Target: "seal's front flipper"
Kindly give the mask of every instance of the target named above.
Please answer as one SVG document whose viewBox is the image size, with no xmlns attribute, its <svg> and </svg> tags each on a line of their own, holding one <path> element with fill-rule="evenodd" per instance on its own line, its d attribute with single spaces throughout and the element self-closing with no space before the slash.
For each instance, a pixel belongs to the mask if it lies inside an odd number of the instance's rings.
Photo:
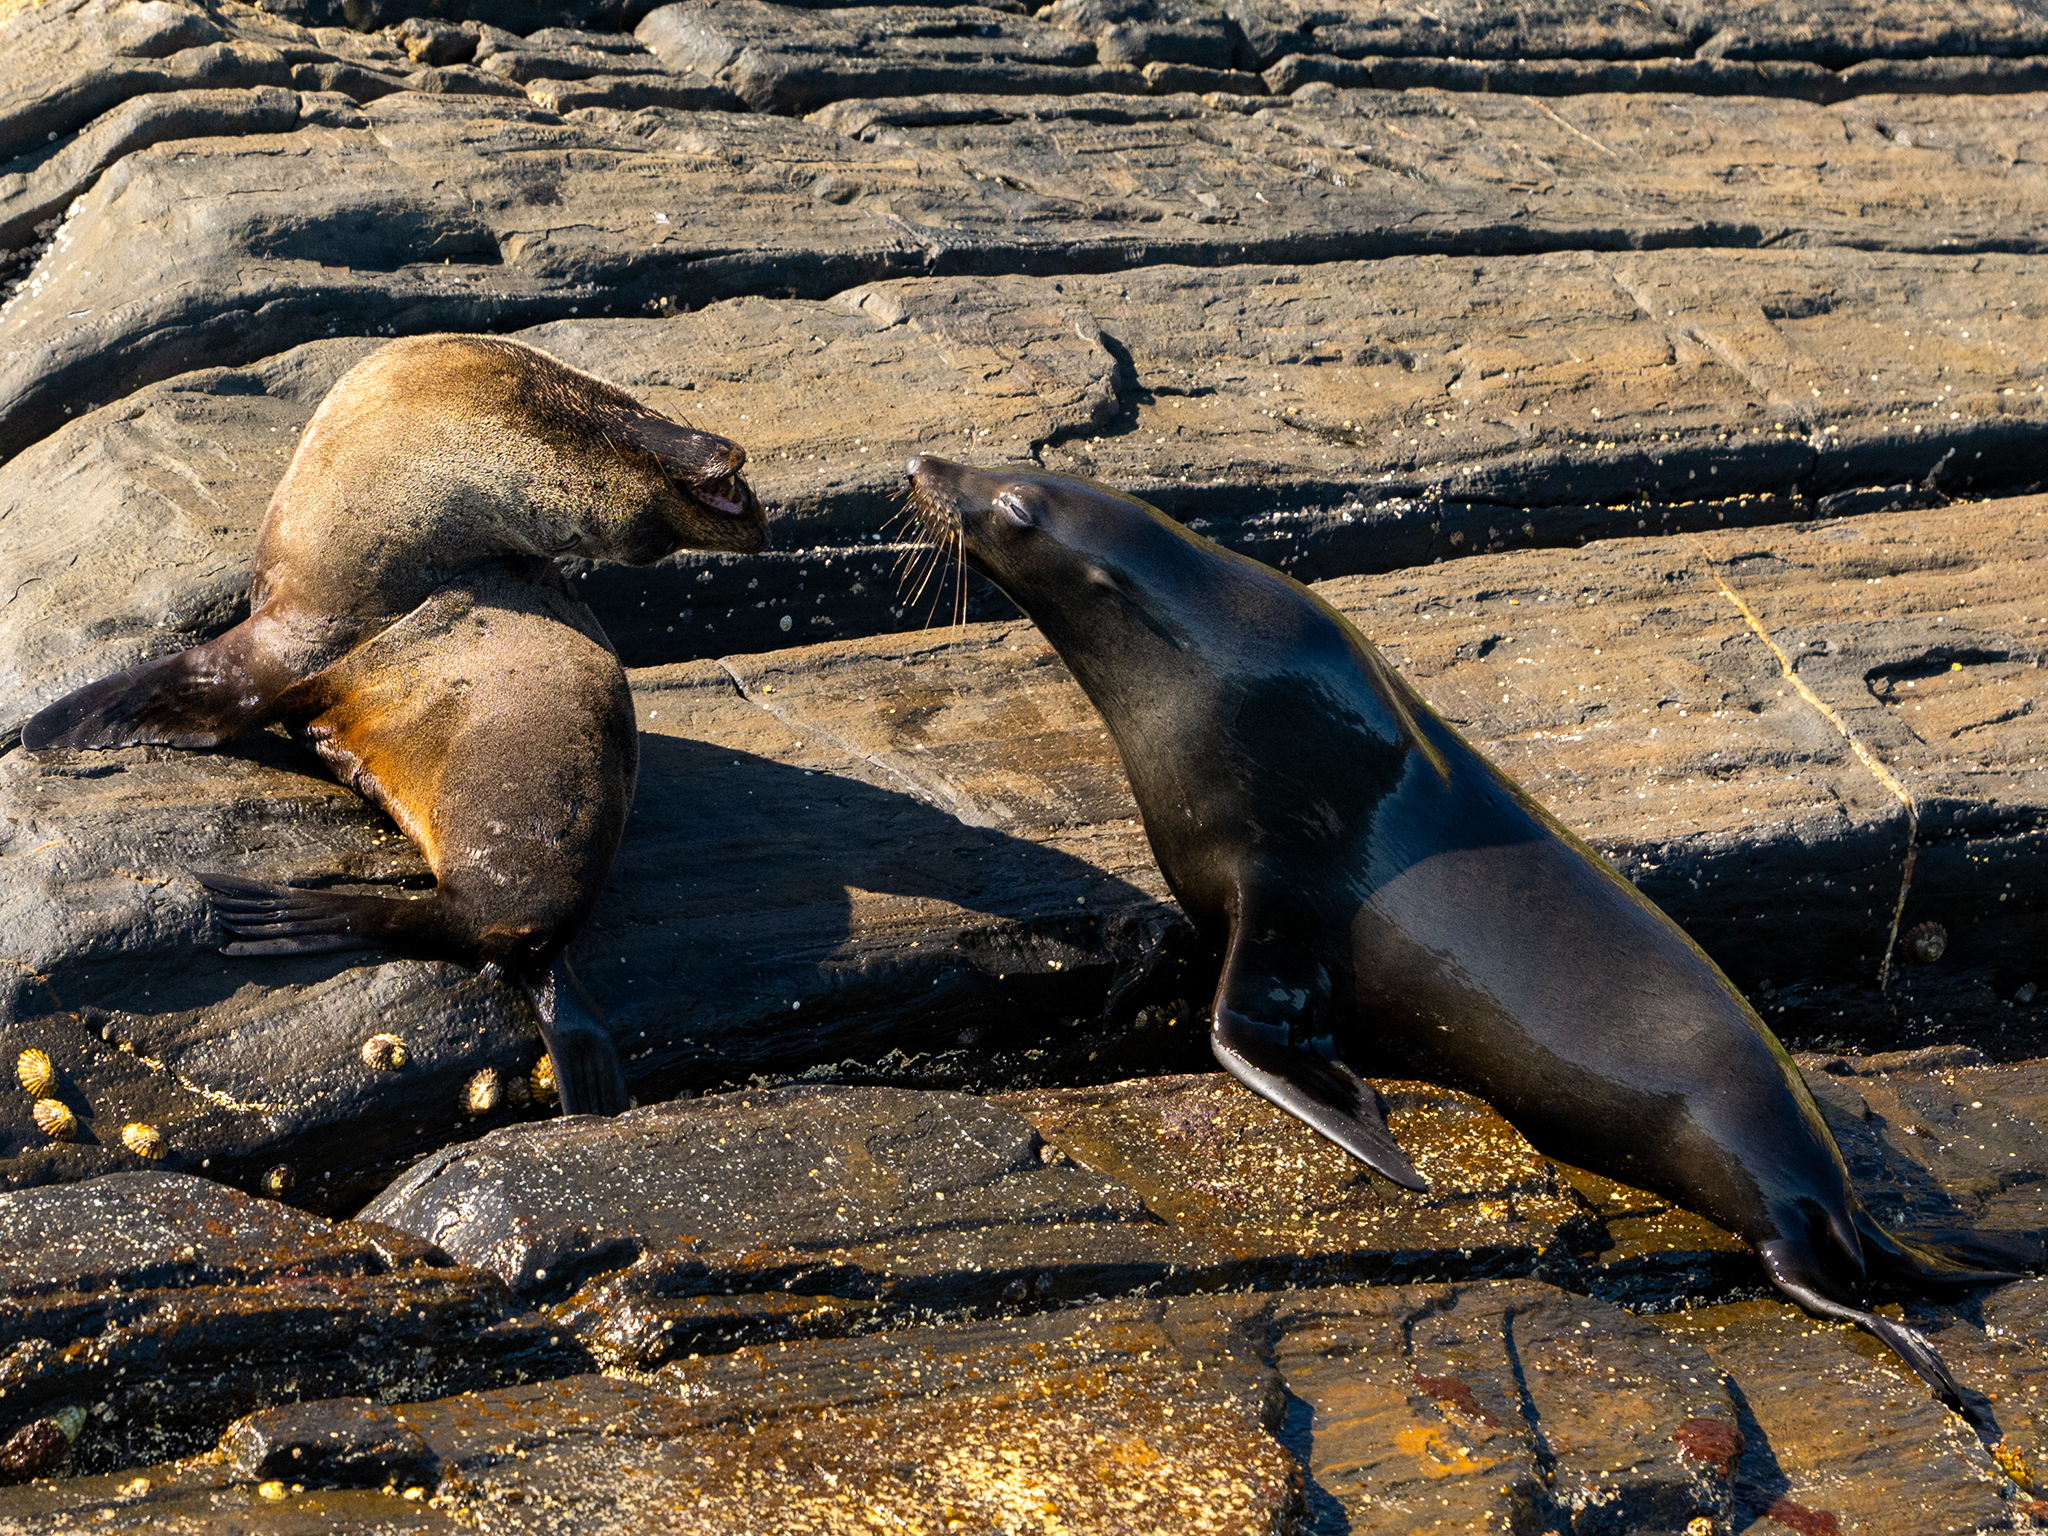
<svg viewBox="0 0 2048 1536">
<path fill-rule="evenodd" d="M 237 937 L 222 951 L 231 957 L 324 953 L 380 945 L 407 952 L 444 952 L 450 941 L 443 933 L 441 897 L 433 896 L 415 900 L 299 889 L 215 874 L 197 876 L 227 928 Z"/>
<path fill-rule="evenodd" d="M 150 744 L 189 748 L 211 747 L 265 724 L 278 689 L 255 662 L 256 635 L 248 621 L 211 642 L 149 662 L 78 689 L 30 717 L 21 727 L 22 746 L 31 753 L 55 748 L 94 749 Z"/>
<path fill-rule="evenodd" d="M 519 978 L 534 1008 L 550 1058 L 563 1114 L 620 1115 L 629 1105 L 623 1069 L 610 1031 L 563 956 L 557 956 L 548 972 Z"/>
<path fill-rule="evenodd" d="M 1771 1282 L 1783 1293 L 1813 1314 L 1853 1323 L 1886 1344 L 1919 1376 L 1945 1405 L 1982 1429 L 1989 1418 L 1981 1400 L 1971 1402 L 1928 1340 L 1914 1328 L 1835 1300 L 1825 1292 L 1829 1283 L 1822 1273 L 1810 1245 L 1793 1239 L 1775 1239 L 1759 1244 L 1758 1252 Z"/>
<path fill-rule="evenodd" d="M 1316 1026 L 1329 1012 L 1330 982 L 1323 967 L 1294 944 L 1267 933 L 1248 938 L 1249 923 L 1237 923 L 1213 1010 L 1212 1049 L 1219 1062 L 1245 1086 L 1298 1118 L 1392 1182 L 1419 1191 L 1429 1187 L 1389 1133 L 1376 1092 L 1330 1051 L 1327 1034 Z"/>
</svg>

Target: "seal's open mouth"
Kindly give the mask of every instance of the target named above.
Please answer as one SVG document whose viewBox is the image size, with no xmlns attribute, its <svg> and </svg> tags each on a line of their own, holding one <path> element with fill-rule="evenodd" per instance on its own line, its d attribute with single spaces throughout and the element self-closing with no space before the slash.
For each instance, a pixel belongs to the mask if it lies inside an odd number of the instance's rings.
<svg viewBox="0 0 2048 1536">
<path fill-rule="evenodd" d="M 688 487 L 688 494 L 706 509 L 731 518 L 744 518 L 750 516 L 751 492 L 737 474 L 729 474 L 714 481 Z"/>
<path fill-rule="evenodd" d="M 676 488 L 708 512 L 732 519 L 751 520 L 758 514 L 755 498 L 740 474 L 748 458 L 743 447 L 723 437 L 651 414 L 622 422 L 618 433 L 626 444 L 655 456 Z"/>
</svg>

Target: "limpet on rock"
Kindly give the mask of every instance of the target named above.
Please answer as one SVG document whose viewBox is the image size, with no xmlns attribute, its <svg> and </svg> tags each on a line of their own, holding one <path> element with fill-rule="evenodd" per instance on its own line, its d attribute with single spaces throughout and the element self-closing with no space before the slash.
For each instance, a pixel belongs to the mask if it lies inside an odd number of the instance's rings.
<svg viewBox="0 0 2048 1536">
<path fill-rule="evenodd" d="M 361 1048 L 362 1061 L 371 1069 L 381 1071 L 396 1071 L 402 1069 L 408 1061 L 409 1053 L 404 1041 L 393 1034 L 379 1033 L 368 1038 Z"/>
<path fill-rule="evenodd" d="M 486 1068 L 474 1075 L 465 1085 L 463 1101 L 466 1112 L 472 1116 L 481 1116 L 497 1108 L 502 1096 L 502 1088 L 499 1075 L 495 1069 Z"/>
<path fill-rule="evenodd" d="M 33 1118 L 39 1130 L 53 1141 L 70 1141 L 76 1133 L 77 1121 L 72 1111 L 58 1099 L 40 1098 L 35 1102 L 32 1112 Z"/>
<path fill-rule="evenodd" d="M 29 1048 L 21 1052 L 17 1059 L 16 1068 L 17 1077 L 22 1087 L 33 1097 L 42 1098 L 54 1086 L 56 1073 L 51 1058 L 41 1048 Z"/>
<path fill-rule="evenodd" d="M 165 1150 L 163 1135 L 157 1128 L 141 1122 L 132 1122 L 122 1127 L 121 1142 L 127 1150 L 136 1156 L 152 1159 L 161 1157 Z"/>
<path fill-rule="evenodd" d="M 532 1068 L 528 1078 L 533 1099 L 537 1104 L 546 1105 L 556 1102 L 558 1095 L 551 1058 L 544 1054 Z"/>
<path fill-rule="evenodd" d="M 1909 959 L 1921 964 L 1931 964 L 1941 959 L 1946 950 L 1948 939 L 1947 931 L 1939 922 L 1924 922 L 1909 930 L 1902 941 L 1902 948 Z"/>
</svg>

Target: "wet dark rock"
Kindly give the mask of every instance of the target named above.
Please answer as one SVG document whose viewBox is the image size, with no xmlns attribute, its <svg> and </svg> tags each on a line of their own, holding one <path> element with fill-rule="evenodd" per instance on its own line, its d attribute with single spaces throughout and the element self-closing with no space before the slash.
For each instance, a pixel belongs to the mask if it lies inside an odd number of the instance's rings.
<svg viewBox="0 0 2048 1536">
<path fill-rule="evenodd" d="M 1416 1085 L 1385 1084 L 1393 1128 L 1438 1186 L 1421 1198 L 1376 1184 L 1302 1126 L 1218 1076 L 986 1099 L 868 1089 L 758 1091 L 498 1133 L 425 1162 L 366 1214 L 412 1227 L 412 1238 L 372 1222 L 327 1224 L 197 1182 L 143 1175 L 160 1226 L 112 1246 L 74 1290 L 117 1274 L 185 1288 L 268 1275 L 238 1253 L 347 1285 L 379 1326 L 419 1329 L 406 1279 L 483 1280 L 477 1269 L 418 1267 L 468 1257 L 513 1278 L 551 1314 L 514 1325 L 582 1335 L 599 1359 L 656 1371 L 642 1386 L 584 1376 L 558 1351 L 553 1382 L 425 1403 L 417 1382 L 368 1404 L 331 1382 L 236 1425 L 212 1460 L 1 1494 L 0 1517 L 32 1531 L 85 1519 L 117 1529 L 215 1508 L 262 1507 L 266 1529 L 384 1529 L 392 1517 L 424 1530 L 488 1509 L 495 1529 L 571 1520 L 598 1488 L 627 1504 L 685 1487 L 714 1509 L 809 1510 L 878 1454 L 914 1471 L 903 1496 L 967 1498 L 1008 1455 L 1072 1513 L 1103 1455 L 1144 1474 L 1145 1500 L 1191 1481 L 1233 1511 L 1295 1508 L 1289 1466 L 1299 1463 L 1304 1514 L 1361 1528 L 1419 1502 L 1446 1532 L 1504 1520 L 1569 1531 L 1680 1530 L 1696 1518 L 1746 1520 L 1774 1506 L 1910 1519 L 1941 1509 L 1935 1529 L 1978 1529 L 2041 1450 L 2039 1282 L 1912 1310 L 2006 1435 L 1996 1457 L 1863 1336 L 1766 1297 L 1641 1319 L 1582 1291 L 1609 1265 L 1648 1258 L 1682 1230 L 1647 1213 L 1646 1197 L 1547 1166 L 1480 1105 Z M 1997 1067 L 1816 1073 L 1817 1084 L 1999 1096 Z M 174 1199 L 188 1186 L 233 1203 L 234 1238 L 197 1262 L 175 1247 L 195 1224 Z M 1346 1276 L 1483 1273 L 1509 1233 L 1525 1272 L 1563 1249 L 1555 1276 L 1345 1286 Z M 1881 1209 L 1901 1172 L 1967 1193 L 1950 1166 L 1867 1168 L 1857 1176 Z M 1227 1294 L 1098 1301 L 1087 1292 L 1226 1284 Z M 61 1302 L 6 1274 L 7 1292 L 45 1310 Z M 380 1502 L 411 1486 L 422 1501 L 402 1518 Z M 106 1180 L 37 1196 L 73 1200 L 122 1184 Z M 1387 1266 L 1401 1241 L 1434 1248 Z"/>
<path fill-rule="evenodd" d="M 1732 1431 L 1736 1412 L 1719 1374 L 1696 1344 L 1675 1344 L 1651 1324 L 1607 1305 L 1524 1280 L 1485 1285 L 1348 1289 L 1283 1296 L 1270 1304 L 1274 1362 L 1289 1392 L 1291 1444 L 1310 1472 L 1310 1511 L 1320 1505 L 1362 1531 L 1406 1514 L 1401 1528 L 1451 1533 L 1494 1527 L 1580 1532 L 1681 1531 L 1694 1519 L 1722 1520 L 1731 1512 L 1730 1484 L 1710 1466 L 1684 1454 L 1674 1434 L 1701 1421 Z"/>
<path fill-rule="evenodd" d="M 59 1187 L 0 1194 L 0 1220 L 9 1236 L 0 1265 L 0 1441 L 18 1461 L 17 1475 L 41 1475 L 67 1450 L 69 1470 L 90 1473 L 207 1449 L 241 1414 L 296 1398 L 371 1392 L 388 1399 L 426 1396 L 577 1370 L 586 1356 L 546 1321 L 517 1307 L 498 1280 L 415 1245 L 409 1253 L 348 1222 L 330 1223 L 204 1180 L 166 1173 L 134 1173 Z M 60 1450 L 40 1426 L 53 1426 L 76 1443 Z"/>
<path fill-rule="evenodd" d="M 751 1341 L 869 1331 L 920 1316 L 1035 1309 L 1092 1296 L 1322 1280 L 1529 1272 L 1584 1208 L 1506 1125 L 1471 1101 L 1409 1084 L 1393 1099 L 1395 1131 L 1416 1147 L 1436 1188 L 1420 1197 L 1382 1186 L 1274 1109 L 1213 1075 L 1000 1101 L 876 1088 L 799 1088 L 719 1096 L 635 1111 L 617 1122 L 574 1121 L 508 1130 L 425 1160 L 363 1212 L 498 1274 L 521 1295 L 555 1302 L 550 1312 L 609 1365 L 646 1369 L 672 1357 Z"/>
<path fill-rule="evenodd" d="M 881 1339 L 778 1346 L 674 1364 L 646 1382 L 586 1376 L 391 1409 L 437 1458 L 440 1482 L 411 1504 L 380 1494 L 281 1487 L 275 1501 L 255 1495 L 220 1458 L 152 1470 L 143 1490 L 124 1479 L 83 1479 L 0 1495 L 0 1521 L 34 1532 L 78 1521 L 111 1530 L 260 1509 L 264 1531 L 453 1531 L 482 1523 L 502 1532 L 656 1528 L 681 1507 L 708 1530 L 831 1529 L 867 1517 L 925 1529 L 935 1508 L 984 1525 L 1055 1512 L 1072 1530 L 1147 1530 L 1263 1536 L 1296 1529 L 1302 1478 L 1292 1457 L 1267 1431 L 1280 1415 L 1279 1384 L 1259 1356 L 1254 1308 L 1156 1302 L 1111 1304 L 1016 1321 L 916 1328 Z"/>
<path fill-rule="evenodd" d="M 1837 1528 L 1957 1533 L 2006 1527 L 2014 1483 L 1963 1419 L 1942 1409 L 1890 1356 L 1844 1325 L 1819 1322 L 1776 1300 L 1758 1300 L 1659 1315 L 1648 1320 L 1683 1347 L 1705 1353 L 1715 1374 L 1725 1374 L 1743 1444 L 1731 1489 L 1737 1530 L 1760 1518 L 1798 1530 L 1796 1510 L 1833 1517 Z M 1924 1330 L 1964 1382 L 2003 1395 L 2015 1378 L 2039 1378 L 2039 1366 L 2009 1355 L 1996 1375 L 1986 1373 L 1982 1329 L 1967 1322 L 1968 1306 L 1950 1311 L 1915 1304 L 1906 1319 Z"/>
<path fill-rule="evenodd" d="M 264 1410 L 235 1422 L 220 1441 L 236 1476 L 250 1481 L 286 1480 L 314 1486 L 409 1486 L 434 1479 L 435 1458 L 419 1435 L 390 1409 L 368 1400 L 326 1399 Z"/>
</svg>

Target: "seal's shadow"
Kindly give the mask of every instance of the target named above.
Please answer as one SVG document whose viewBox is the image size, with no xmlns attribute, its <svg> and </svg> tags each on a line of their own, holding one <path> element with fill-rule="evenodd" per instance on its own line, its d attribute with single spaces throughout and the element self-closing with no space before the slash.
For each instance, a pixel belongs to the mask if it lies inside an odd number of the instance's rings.
<svg viewBox="0 0 2048 1536">
<path fill-rule="evenodd" d="M 972 826 L 915 795 L 686 738 L 645 734 L 634 811 L 600 905 L 570 955 L 614 1025 L 635 1081 L 677 1073 L 678 1083 L 756 1071 L 799 1071 L 841 1058 L 1016 1041 L 1066 1015 L 1100 1016 L 1119 982 L 1139 981 L 1185 923 L 1172 903 L 1069 853 L 996 829 Z M 1119 996 L 1126 1013 L 1141 1001 L 1128 984 Z"/>
</svg>

